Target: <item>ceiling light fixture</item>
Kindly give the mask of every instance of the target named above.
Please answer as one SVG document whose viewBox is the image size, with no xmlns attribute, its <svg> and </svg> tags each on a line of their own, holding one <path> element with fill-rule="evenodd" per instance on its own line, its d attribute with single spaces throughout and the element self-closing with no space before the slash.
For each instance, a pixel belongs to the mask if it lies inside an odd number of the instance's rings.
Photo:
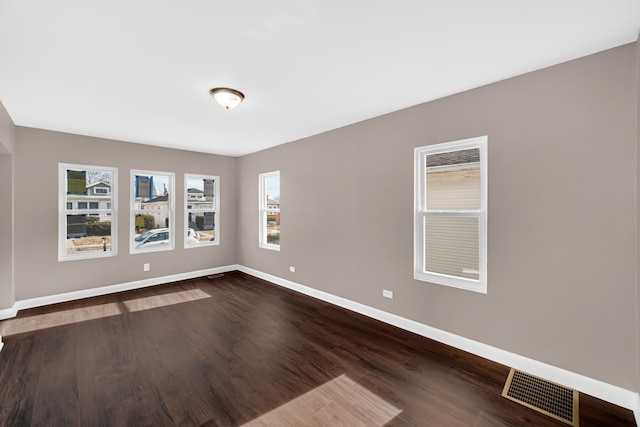
<svg viewBox="0 0 640 427">
<path fill-rule="evenodd" d="M 229 88 L 214 88 L 210 90 L 210 94 L 218 104 L 227 110 L 235 107 L 241 103 L 244 98 L 244 94 L 237 90 Z"/>
</svg>

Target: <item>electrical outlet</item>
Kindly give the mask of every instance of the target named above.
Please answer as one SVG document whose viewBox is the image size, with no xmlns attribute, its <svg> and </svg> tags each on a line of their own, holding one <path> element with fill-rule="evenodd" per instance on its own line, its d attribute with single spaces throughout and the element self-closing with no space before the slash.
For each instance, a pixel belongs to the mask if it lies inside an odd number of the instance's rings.
<svg viewBox="0 0 640 427">
<path fill-rule="evenodd" d="M 289 269 L 290 272 L 295 272 L 295 268 L 294 266 L 290 266 Z"/>
<path fill-rule="evenodd" d="M 393 298 L 393 291 L 389 290 L 383 290 L 383 296 L 387 298 Z"/>
<path fill-rule="evenodd" d="M 146 263 L 143 265 L 143 269 L 145 272 L 150 271 L 150 264 L 148 263 Z"/>
</svg>

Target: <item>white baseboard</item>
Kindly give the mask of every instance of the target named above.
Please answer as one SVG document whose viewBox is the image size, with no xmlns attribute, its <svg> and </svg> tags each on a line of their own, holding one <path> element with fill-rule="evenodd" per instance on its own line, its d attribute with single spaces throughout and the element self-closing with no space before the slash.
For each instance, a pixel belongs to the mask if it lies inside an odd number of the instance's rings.
<svg viewBox="0 0 640 427">
<path fill-rule="evenodd" d="M 547 364 L 485 344 L 425 325 L 418 322 L 321 291 L 284 279 L 243 266 L 239 266 L 239 270 L 250 275 L 263 279 L 278 285 L 356 312 L 417 334 L 505 365 L 571 388 L 633 411 L 636 418 L 636 422 L 640 427 L 640 395 L 635 392 Z"/>
<path fill-rule="evenodd" d="M 0 320 L 15 317 L 20 309 L 21 310 L 80 299 L 104 295 L 108 294 L 158 285 L 210 275 L 239 270 L 238 264 L 219 267 L 153 278 L 119 284 L 46 296 L 16 301 L 11 308 L 0 310 Z"/>
<path fill-rule="evenodd" d="M 0 320 L 2 320 L 12 318 L 16 316 L 18 311 L 17 305 L 15 302 L 12 307 L 0 310 Z"/>
</svg>

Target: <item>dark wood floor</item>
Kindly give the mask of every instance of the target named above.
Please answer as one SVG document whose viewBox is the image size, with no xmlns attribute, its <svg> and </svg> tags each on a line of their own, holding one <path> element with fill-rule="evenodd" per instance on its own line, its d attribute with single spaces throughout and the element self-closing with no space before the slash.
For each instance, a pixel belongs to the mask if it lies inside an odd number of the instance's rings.
<svg viewBox="0 0 640 427">
<path fill-rule="evenodd" d="M 500 397 L 509 368 L 276 286 L 236 271 L 214 279 L 203 278 L 19 312 L 18 318 L 0 322 L 5 345 L 0 355 L 0 426 L 235 426 L 240 425 L 449 426 L 563 426 L 567 425 Z M 584 395 L 580 395 L 580 426 L 635 426 L 632 412 Z"/>
</svg>

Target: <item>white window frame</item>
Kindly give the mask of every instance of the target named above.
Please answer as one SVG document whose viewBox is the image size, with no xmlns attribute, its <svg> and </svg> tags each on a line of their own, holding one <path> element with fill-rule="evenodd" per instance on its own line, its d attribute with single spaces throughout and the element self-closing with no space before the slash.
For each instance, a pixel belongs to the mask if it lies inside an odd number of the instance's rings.
<svg viewBox="0 0 640 427">
<path fill-rule="evenodd" d="M 59 228 L 58 233 L 58 262 L 86 259 L 111 257 L 117 255 L 117 224 L 118 219 L 117 208 L 117 193 L 118 169 L 112 167 L 59 163 L 59 182 L 58 187 L 59 203 L 58 224 Z M 109 172 L 112 174 L 112 182 L 113 190 L 110 195 L 111 201 L 111 208 L 90 210 L 93 212 L 110 214 L 111 224 L 111 250 L 107 251 L 84 251 L 73 254 L 67 254 L 67 215 L 76 212 L 86 212 L 91 211 L 87 208 L 81 210 L 77 208 L 77 204 L 72 203 L 72 209 L 67 209 L 67 176 L 66 172 L 68 169 L 77 170 L 95 170 Z"/>
<path fill-rule="evenodd" d="M 269 213 L 280 213 L 281 209 L 279 208 L 269 208 L 266 198 L 267 193 L 266 190 L 266 182 L 267 178 L 275 176 L 280 177 L 280 171 L 273 171 L 271 172 L 263 173 L 259 174 L 259 247 L 261 248 L 280 251 L 280 245 L 269 243 L 267 243 L 267 217 Z"/>
<path fill-rule="evenodd" d="M 193 248 L 220 245 L 220 177 L 218 176 L 184 173 L 184 190 L 185 198 L 184 219 L 185 229 L 183 234 L 184 242 L 184 248 L 188 249 Z M 188 218 L 190 212 L 213 212 L 215 221 L 214 232 L 215 240 L 213 241 L 201 242 L 197 244 L 187 244 L 187 235 L 186 235 L 189 223 Z M 199 209 L 189 208 L 189 204 L 196 200 L 189 200 L 188 185 L 188 178 L 205 179 L 210 179 L 214 181 L 214 201 L 212 209 Z"/>
<path fill-rule="evenodd" d="M 175 224 L 176 220 L 175 211 L 175 173 L 171 172 L 155 171 L 132 169 L 130 172 L 130 224 L 129 253 L 134 254 L 154 252 L 174 250 L 176 241 Z M 141 209 L 135 209 L 135 175 L 147 176 L 154 175 L 161 175 L 168 176 L 169 180 L 169 208 L 165 210 L 146 211 Z M 135 218 L 137 213 L 150 213 L 167 212 L 169 220 L 169 245 L 161 245 L 144 248 L 135 248 Z M 166 227 L 157 227 L 161 229 Z"/>
<path fill-rule="evenodd" d="M 488 181 L 487 136 L 478 137 L 415 148 L 414 157 L 414 213 L 414 279 L 487 294 L 487 233 Z M 479 279 L 477 280 L 426 271 L 424 263 L 425 259 L 426 243 L 424 226 L 426 217 L 439 215 L 466 217 L 476 217 L 479 221 Z M 480 208 L 476 210 L 462 210 L 430 211 L 426 210 L 426 157 L 430 155 L 467 149 L 479 149 L 480 155 Z"/>
</svg>

